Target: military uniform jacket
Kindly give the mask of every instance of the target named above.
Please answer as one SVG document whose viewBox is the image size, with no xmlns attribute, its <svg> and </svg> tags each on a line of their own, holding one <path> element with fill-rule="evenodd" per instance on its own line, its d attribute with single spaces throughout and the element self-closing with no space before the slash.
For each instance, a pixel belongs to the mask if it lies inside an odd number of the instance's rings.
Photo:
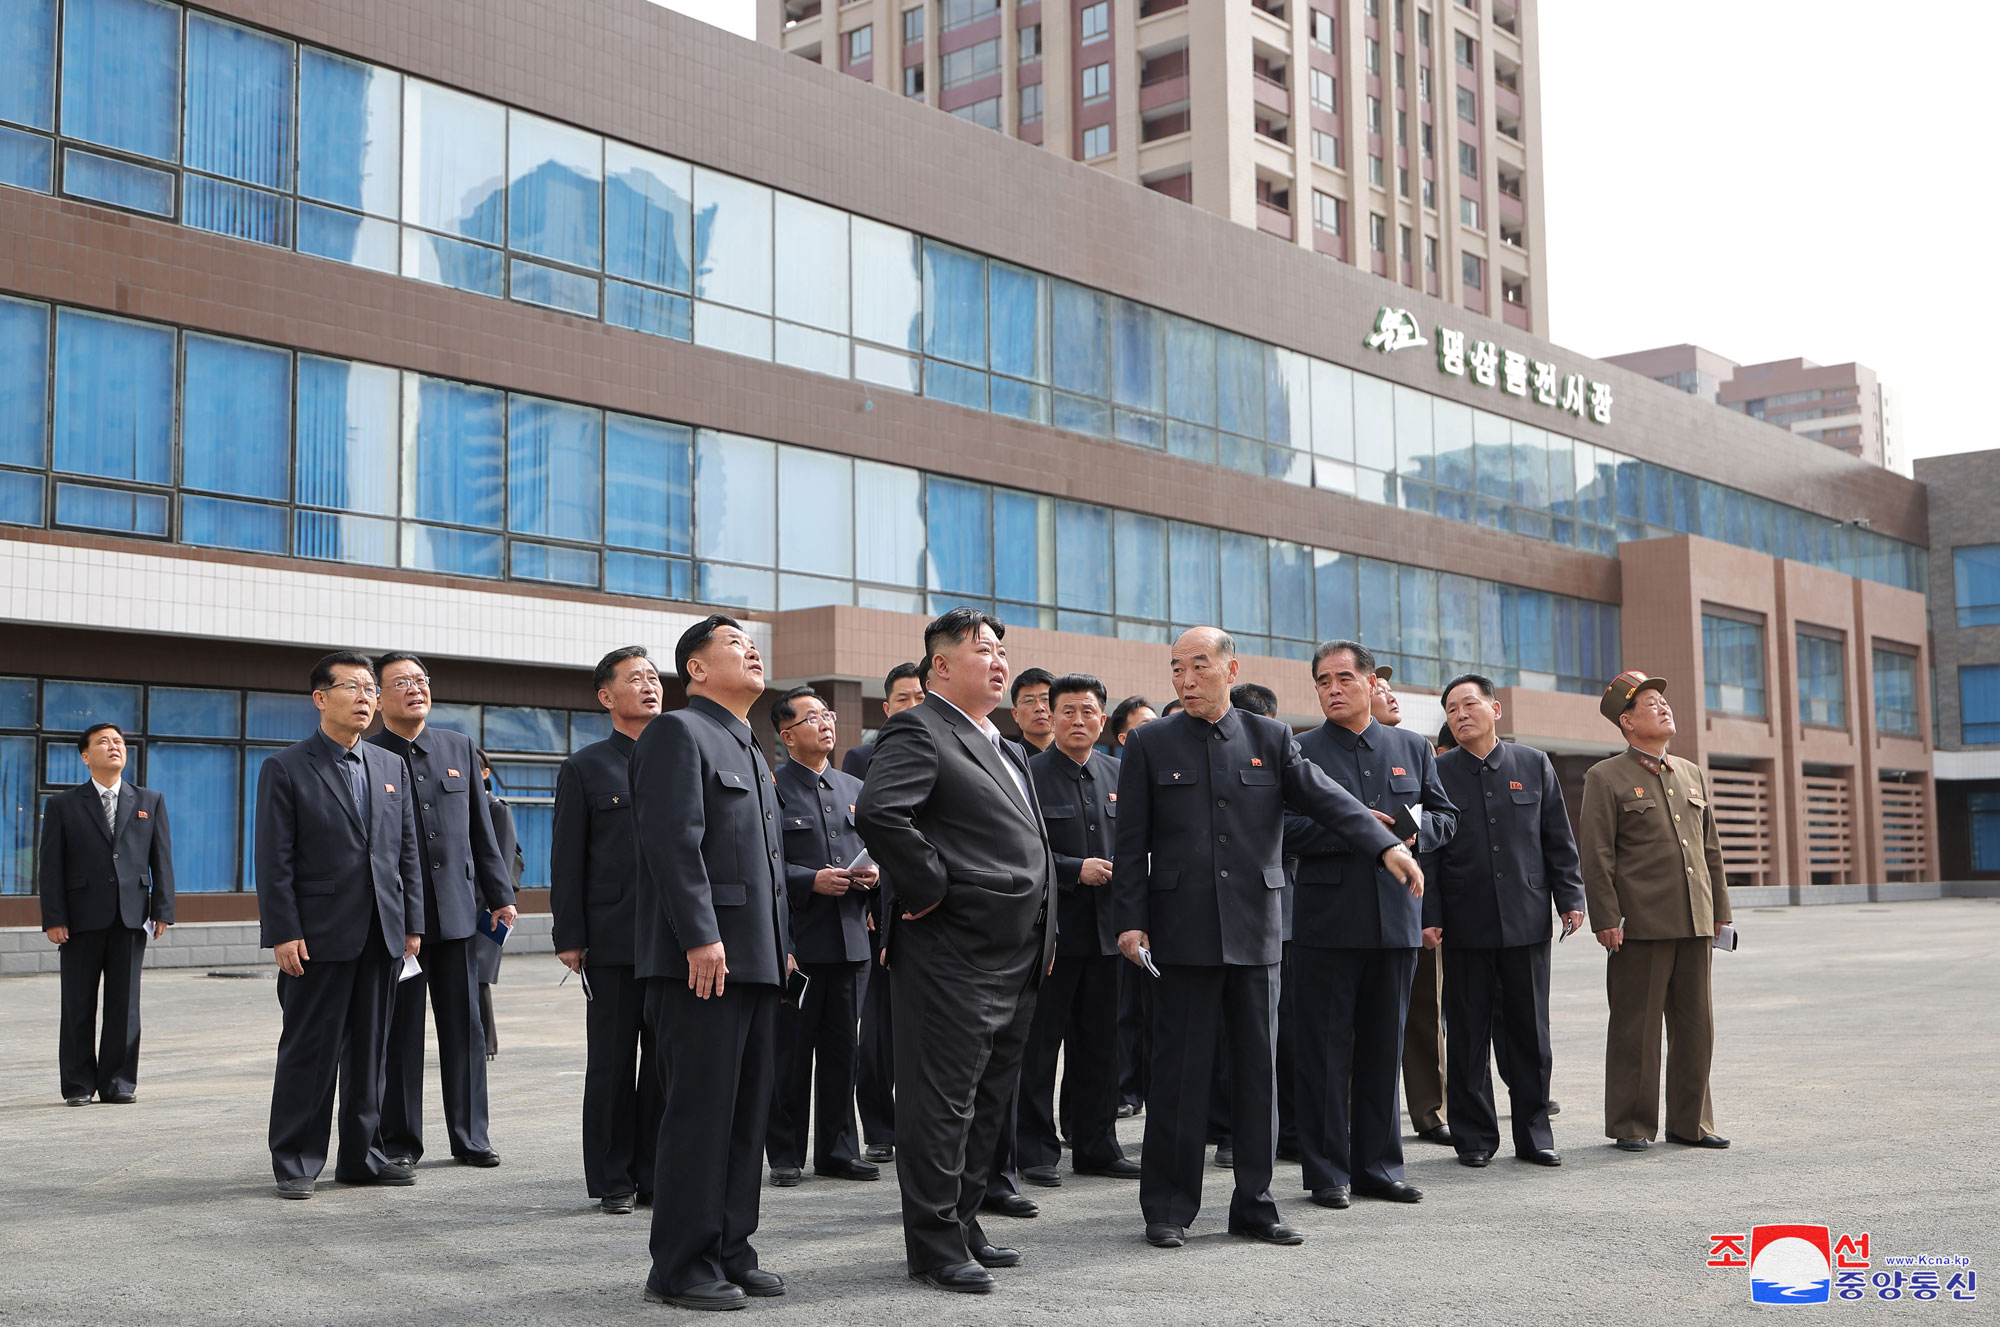
<svg viewBox="0 0 2000 1327">
<path fill-rule="evenodd" d="M 1286 814 L 1284 851 L 1299 858 L 1292 938 L 1301 945 L 1331 948 L 1415 948 L 1421 946 L 1422 902 L 1380 865 L 1380 848 L 1357 848 L 1307 815 Z M 1425 861 L 1454 832 L 1458 812 L 1438 780 L 1435 758 L 1429 743 L 1417 734 L 1371 722 L 1358 734 L 1330 721 L 1299 738 L 1300 751 L 1362 805 L 1392 815 L 1399 804 L 1418 810 L 1417 855 Z M 1370 815 L 1371 824 L 1388 831 Z"/>
<path fill-rule="evenodd" d="M 654 718 L 634 746 L 631 774 L 639 864 L 636 909 L 636 976 L 687 979 L 686 950 L 719 942 L 725 946 L 728 983 L 782 985 L 791 948 L 783 895 L 778 799 L 770 770 L 746 723 L 706 697 L 695 696 L 684 709 Z"/>
<path fill-rule="evenodd" d="M 415 798 L 424 894 L 425 938 L 449 941 L 469 938 L 477 927 L 480 911 L 506 907 L 515 901 L 508 864 L 502 858 L 480 776 L 479 757 L 471 739 L 461 732 L 427 726 L 412 743 L 385 728 L 364 740 L 398 757 L 407 768 L 409 788 Z"/>
<path fill-rule="evenodd" d="M 590 963 L 618 966 L 633 966 L 637 861 L 629 766 L 635 740 L 617 731 L 569 756 L 559 769 L 554 802 L 550 862 L 550 900 L 555 951 L 587 950 Z"/>
<path fill-rule="evenodd" d="M 1626 938 L 1636 940 L 1689 938 L 1709 935 L 1732 916 L 1718 839 L 1704 774 L 1695 763 L 1676 756 L 1662 762 L 1631 748 L 1596 765 L 1588 773 L 1577 835 L 1591 930 L 1615 929 L 1623 917 Z"/>
<path fill-rule="evenodd" d="M 814 894 L 813 881 L 818 871 L 827 867 L 845 868 L 864 846 L 854 825 L 854 809 L 862 788 L 861 781 L 829 766 L 820 774 L 795 761 L 788 761 L 777 771 L 776 784 L 781 813 L 785 884 L 790 906 L 790 924 L 795 956 L 800 963 L 864 962 L 869 956 L 867 921 L 871 891 L 852 889 L 838 897 Z"/>
<path fill-rule="evenodd" d="M 396 756 L 363 740 L 354 746 L 366 783 L 365 812 L 357 812 L 347 783 L 336 766 L 343 749 L 318 729 L 311 736 L 268 757 L 260 769 L 255 820 L 255 864 L 262 948 L 303 938 L 311 960 L 354 961 L 370 941 L 370 918 L 393 957 L 404 954 L 406 934 L 424 934 L 425 924 L 420 844 L 415 806 L 405 766 Z"/>
<path fill-rule="evenodd" d="M 1111 882 L 1091 887 L 1080 883 L 1081 866 L 1085 858 L 1114 859 L 1118 805 L 1119 762 L 1094 749 L 1083 766 L 1054 747 L 1029 758 L 1028 766 L 1047 827 L 1055 862 L 1058 893 L 1058 957 L 1114 956 L 1119 952 Z"/>
<path fill-rule="evenodd" d="M 1459 812 L 1455 834 L 1440 848 L 1423 902 L 1424 926 L 1444 928 L 1446 942 L 1461 948 L 1496 948 L 1548 942 L 1553 914 L 1583 910 L 1584 898 L 1575 840 L 1553 765 L 1540 749 L 1499 741 L 1483 761 L 1462 747 L 1442 753 L 1436 761 L 1440 781 Z"/>
<path fill-rule="evenodd" d="M 40 904 L 43 930 L 61 926 L 78 932 L 119 926 L 136 929 L 149 920 L 171 923 L 174 916 L 174 879 L 168 821 L 161 793 L 121 779 L 118 795 L 115 830 L 107 825 L 99 788 L 89 780 L 52 796 L 44 808 L 40 869 Z"/>
<path fill-rule="evenodd" d="M 1156 962 L 1184 965 L 1263 965 L 1279 963 L 1282 951 L 1284 813 L 1289 810 L 1311 817 L 1340 836 L 1363 861 L 1378 857 L 1397 841 L 1358 801 L 1304 757 L 1287 724 L 1231 708 L 1214 724 L 1181 711 L 1130 732 L 1120 770 L 1113 890 L 1119 929 L 1147 931 Z"/>
</svg>

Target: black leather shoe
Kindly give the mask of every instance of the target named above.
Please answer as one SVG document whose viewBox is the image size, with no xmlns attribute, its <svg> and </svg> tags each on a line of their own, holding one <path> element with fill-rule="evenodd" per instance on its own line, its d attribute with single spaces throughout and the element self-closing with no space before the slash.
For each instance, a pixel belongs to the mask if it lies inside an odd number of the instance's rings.
<svg viewBox="0 0 2000 1327">
<path fill-rule="evenodd" d="M 1417 1132 L 1416 1136 L 1419 1140 L 1442 1145 L 1452 1145 L 1453 1139 L 1448 1124 L 1441 1123 L 1431 1129 Z"/>
<path fill-rule="evenodd" d="M 866 1146 L 863 1155 L 865 1160 L 877 1163 L 892 1161 L 895 1153 L 892 1145 L 880 1144 Z"/>
<path fill-rule="evenodd" d="M 636 1198 L 636 1203 L 638 1207 L 649 1208 L 653 1207 L 653 1195 L 649 1193 L 639 1193 Z"/>
<path fill-rule="evenodd" d="M 1304 1236 L 1281 1221 L 1268 1224 L 1230 1224 L 1229 1233 L 1255 1239 L 1270 1244 L 1289 1246 L 1303 1244 Z"/>
<path fill-rule="evenodd" d="M 778 1187 L 794 1187 L 801 1183 L 803 1176 L 802 1169 L 795 1167 L 772 1167 L 770 1172 L 772 1183 Z"/>
<path fill-rule="evenodd" d="M 674 1295 L 657 1290 L 648 1284 L 643 1292 L 648 1302 L 669 1304 L 681 1308 L 696 1310 L 731 1310 L 746 1307 L 747 1298 L 742 1288 L 726 1280 L 696 1285 Z"/>
<path fill-rule="evenodd" d="M 1130 1118 L 1139 1114 L 1141 1107 L 1133 1103 L 1121 1102 L 1117 1110 L 1117 1118 Z"/>
<path fill-rule="evenodd" d="M 418 1157 L 411 1154 L 390 1154 L 386 1159 L 391 1163 L 412 1169 L 418 1165 Z"/>
<path fill-rule="evenodd" d="M 1020 1177 L 1025 1183 L 1039 1187 L 1052 1188 L 1061 1186 L 1062 1179 L 1056 1165 L 1038 1165 L 1023 1168 L 1020 1173 Z"/>
<path fill-rule="evenodd" d="M 1233 1169 L 1233 1144 L 1220 1144 L 1215 1147 L 1214 1158 L 1214 1164 L 1217 1168 L 1228 1169 Z"/>
<path fill-rule="evenodd" d="M 498 1152 L 489 1149 L 484 1151 L 461 1153 L 454 1154 L 454 1159 L 460 1164 L 480 1168 L 492 1168 L 500 1165 L 501 1161 Z"/>
<path fill-rule="evenodd" d="M 81 1107 L 87 1105 L 91 1098 L 87 1095 L 69 1097 L 65 1098 L 65 1105 L 69 1107 Z"/>
<path fill-rule="evenodd" d="M 1619 1150 L 1630 1152 L 1643 1152 L 1648 1150 L 1651 1144 L 1649 1139 L 1643 1138 L 1623 1138 L 1615 1140 L 1614 1145 Z"/>
<path fill-rule="evenodd" d="M 990 1293 L 996 1282 L 992 1274 L 973 1261 L 911 1274 L 912 1279 L 939 1289 L 958 1293 L 981 1294 Z"/>
<path fill-rule="evenodd" d="M 729 1274 L 729 1281 L 741 1289 L 746 1295 L 756 1297 L 776 1297 L 786 1293 L 785 1284 L 781 1276 L 760 1268 L 751 1268 L 737 1273 Z"/>
<path fill-rule="evenodd" d="M 1713 1149 L 1727 1149 L 1730 1145 L 1730 1140 L 1711 1133 L 1705 1133 L 1695 1140 L 1668 1132 L 1665 1136 L 1667 1141 L 1686 1146 Z"/>
<path fill-rule="evenodd" d="M 1019 1265 L 1022 1260 L 1022 1255 L 1018 1250 L 989 1244 L 970 1250 L 975 1260 L 980 1266 L 988 1269 L 1013 1267 Z"/>
<path fill-rule="evenodd" d="M 1553 1149 L 1536 1149 L 1517 1153 L 1518 1159 L 1546 1167 L 1558 1167 L 1563 1163 L 1560 1154 Z"/>
<path fill-rule="evenodd" d="M 880 1178 L 880 1168 L 874 1164 L 863 1160 L 850 1160 L 823 1166 L 815 1166 L 814 1173 L 818 1176 L 857 1181 L 874 1181 Z"/>
<path fill-rule="evenodd" d="M 1157 1248 L 1181 1248 L 1185 1242 L 1185 1232 L 1181 1226 L 1163 1223 L 1149 1223 L 1145 1229 L 1145 1237 L 1148 1243 Z"/>
<path fill-rule="evenodd" d="M 400 1187 L 413 1185 L 415 1181 L 414 1169 L 386 1160 L 381 1170 L 373 1175 L 365 1175 L 352 1178 L 335 1176 L 343 1184 Z"/>
<path fill-rule="evenodd" d="M 1403 1203 L 1416 1203 L 1422 1200 L 1423 1195 L 1421 1190 L 1405 1182 L 1397 1181 L 1386 1186 L 1370 1188 L 1352 1187 L 1355 1195 L 1387 1201 Z"/>
<path fill-rule="evenodd" d="M 1034 1201 L 1020 1194 L 1013 1194 L 995 1198 L 988 1198 L 981 1203 L 982 1210 L 1000 1215 L 1019 1218 L 1031 1218 L 1038 1215 L 1039 1207 Z"/>
<path fill-rule="evenodd" d="M 1561 1113 L 1561 1108 L 1559 1104 L 1556 1100 L 1551 1099 L 1547 1105 L 1547 1114 L 1553 1116 Z"/>
<path fill-rule="evenodd" d="M 603 1197 L 598 1205 L 605 1213 L 618 1215 L 631 1214 L 634 1210 L 636 1194 L 619 1194 Z"/>
<path fill-rule="evenodd" d="M 276 1191 L 280 1198 L 297 1200 L 310 1199 L 314 1193 L 316 1182 L 314 1178 L 307 1177 L 276 1180 Z"/>
<path fill-rule="evenodd" d="M 130 1104 L 135 1102 L 137 1093 L 129 1091 L 120 1092 L 115 1091 L 102 1094 L 100 1100 L 107 1103 L 116 1104 Z"/>
<path fill-rule="evenodd" d="M 1348 1209 L 1351 1205 L 1351 1197 L 1348 1185 L 1333 1185 L 1312 1191 L 1311 1201 L 1322 1207 L 1338 1210 Z"/>
<path fill-rule="evenodd" d="M 1135 1178 L 1141 1173 L 1140 1166 L 1129 1158 L 1121 1157 L 1099 1166 L 1073 1167 L 1074 1173 L 1080 1175 L 1114 1178 Z"/>
<path fill-rule="evenodd" d="M 1458 1159 L 1461 1165 L 1473 1168 L 1483 1168 L 1489 1165 L 1493 1156 L 1492 1152 L 1483 1151 L 1460 1152 Z"/>
</svg>

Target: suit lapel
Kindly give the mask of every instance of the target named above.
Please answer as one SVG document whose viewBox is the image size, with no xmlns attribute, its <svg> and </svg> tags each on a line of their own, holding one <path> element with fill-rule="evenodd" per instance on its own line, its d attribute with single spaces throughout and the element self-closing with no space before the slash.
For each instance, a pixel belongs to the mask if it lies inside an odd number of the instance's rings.
<svg viewBox="0 0 2000 1327">
<path fill-rule="evenodd" d="M 1028 806 L 1023 802 L 1019 788 L 1008 771 L 1001 756 L 984 734 L 964 723 L 954 723 L 954 730 L 963 746 L 1000 787 L 1016 810 L 1032 822 L 1033 816 Z"/>
<path fill-rule="evenodd" d="M 115 844 L 135 817 L 138 806 L 138 791 L 132 784 L 121 784 L 115 815 L 116 824 L 111 833 L 111 841 Z M 99 818 L 102 822 L 101 805 Z"/>
<path fill-rule="evenodd" d="M 112 838 L 112 830 L 106 823 L 100 790 L 93 780 L 87 780 L 78 787 L 78 793 L 88 818 L 94 825 L 98 833 L 110 842 Z M 121 795 L 121 806 L 126 799 Z"/>
<path fill-rule="evenodd" d="M 366 828 L 361 822 L 353 802 L 352 793 L 341 774 L 333 768 L 331 760 L 320 750 L 314 749 L 312 753 L 313 763 L 321 778 L 336 795 L 335 800 L 345 813 L 351 824 L 366 837 Z M 367 778 L 366 757 L 362 756 L 363 774 Z"/>
</svg>

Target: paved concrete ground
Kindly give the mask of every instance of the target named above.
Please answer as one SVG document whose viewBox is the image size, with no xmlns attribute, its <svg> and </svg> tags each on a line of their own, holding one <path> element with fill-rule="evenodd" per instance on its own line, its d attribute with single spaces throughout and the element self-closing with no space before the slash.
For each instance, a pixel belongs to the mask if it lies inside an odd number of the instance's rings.
<svg viewBox="0 0 2000 1327">
<path fill-rule="evenodd" d="M 1293 1166 L 1280 1166 L 1276 1187 L 1287 1216 L 1309 1236 L 1302 1248 L 1255 1247 L 1221 1232 L 1228 1177 L 1211 1169 L 1208 1207 L 1186 1249 L 1159 1252 L 1143 1245 L 1134 1183 L 1071 1178 L 1030 1222 L 993 1218 L 995 1233 L 1027 1255 L 987 1299 L 942 1295 L 905 1280 L 892 1172 L 873 1185 L 811 1179 L 795 1190 L 765 1189 L 760 1251 L 793 1287 L 785 1299 L 753 1302 L 744 1319 L 824 1323 L 1475 1322 L 1479 1323 L 1742 1322 L 1750 1311 L 1746 1273 L 1706 1269 L 1707 1234 L 1786 1220 L 1872 1233 L 1874 1254 L 1967 1253 L 1986 1276 L 2000 1278 L 1992 1137 L 2000 1075 L 2000 902 L 1944 901 L 1743 913 L 1744 949 L 1715 961 L 1720 1030 L 1714 1089 L 1719 1126 L 1737 1145 L 1724 1154 L 1661 1146 L 1640 1157 L 1615 1152 L 1601 1139 L 1602 955 L 1586 937 L 1558 948 L 1554 986 L 1556 1134 L 1568 1164 L 1552 1172 L 1504 1160 L 1479 1173 L 1455 1165 L 1451 1150 L 1410 1142 L 1410 1178 L 1428 1193 L 1415 1208 L 1365 1202 L 1343 1213 L 1308 1204 Z M 510 959 L 497 997 L 504 1054 L 493 1066 L 493 1136 L 506 1164 L 493 1172 L 427 1162 L 413 1190 L 350 1189 L 326 1181 L 306 1204 L 275 1199 L 264 1142 L 278 1015 L 272 982 L 163 971 L 146 975 L 146 1049 L 138 1104 L 67 1109 L 56 1098 L 54 977 L 0 981 L 0 1321 L 586 1323 L 675 1313 L 642 1302 L 647 1216 L 603 1217 L 586 1201 L 578 1175 L 582 999 L 547 956 Z M 1970 1320 L 1979 1305 L 1895 1305 L 1896 1315 Z M 1818 1311 L 1878 1323 L 1891 1309 L 1873 1301 Z M 1121 1129 L 1136 1151 L 1142 1120 Z M 443 1134 L 433 1086 L 431 1136 Z"/>
</svg>

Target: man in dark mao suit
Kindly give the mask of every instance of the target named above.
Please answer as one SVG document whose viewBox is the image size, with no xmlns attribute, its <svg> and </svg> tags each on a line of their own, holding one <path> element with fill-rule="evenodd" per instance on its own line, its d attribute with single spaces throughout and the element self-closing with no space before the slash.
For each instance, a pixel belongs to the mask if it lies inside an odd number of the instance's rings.
<svg viewBox="0 0 2000 1327">
<path fill-rule="evenodd" d="M 1299 1018 L 1296 1085 L 1303 1181 L 1318 1205 L 1347 1208 L 1352 1192 L 1405 1203 L 1419 1201 L 1422 1193 L 1404 1179 L 1398 1091 L 1407 1010 L 1423 931 L 1418 893 L 1377 866 L 1377 854 L 1299 815 L 1286 816 L 1285 850 L 1299 859 L 1292 960 Z M 1303 753 L 1386 826 L 1405 808 L 1419 820 L 1419 830 L 1406 845 L 1426 859 L 1454 830 L 1456 814 L 1437 779 L 1433 750 L 1422 736 L 1379 724 L 1372 715 L 1376 663 L 1366 647 L 1347 640 L 1319 645 L 1311 669 L 1326 723 L 1299 739 Z"/>
<path fill-rule="evenodd" d="M 926 629 L 929 699 L 884 724 L 858 805 L 857 825 L 896 896 L 899 913 L 889 939 L 897 1071 L 897 1159 L 909 1275 L 943 1290 L 986 1294 L 995 1283 L 987 1267 L 1016 1265 L 1021 1255 L 987 1240 L 977 1216 L 1018 1075 L 1038 988 L 1055 952 L 1054 866 L 1023 756 L 987 719 L 1004 694 L 1009 670 L 1003 645 L 1004 623 L 978 609 L 958 608 L 935 619 Z"/>
<path fill-rule="evenodd" d="M 404 958 L 418 955 L 425 922 L 415 801 L 401 760 L 360 738 L 374 717 L 378 695 L 371 661 L 364 654 L 341 652 L 324 657 L 313 669 L 310 685 L 322 724 L 311 736 L 268 757 L 260 772 L 256 808 L 255 857 L 262 946 L 274 949 L 283 1021 L 274 1080 L 269 1137 L 278 1192 L 283 1198 L 309 1199 L 327 1156 L 337 1076 L 340 1095 L 338 1179 L 345 1183 L 411 1185 L 415 1171 L 388 1159 L 378 1143 L 387 1039 L 398 974 Z"/>
<path fill-rule="evenodd" d="M 1228 698 L 1239 668 L 1233 638 L 1217 628 L 1190 629 L 1174 644 L 1171 663 L 1181 711 L 1131 732 L 1121 765 L 1114 879 L 1121 951 L 1134 963 L 1151 960 L 1160 970 L 1155 994 L 1152 1080 L 1141 1159 L 1140 1198 L 1148 1240 L 1157 1247 L 1179 1247 L 1200 1206 L 1213 1055 L 1219 1036 L 1229 1050 L 1235 1186 L 1229 1213 L 1230 1231 L 1276 1244 L 1298 1244 L 1303 1237 L 1281 1221 L 1269 1189 L 1275 1154 L 1275 1037 L 1281 961 L 1284 815 L 1287 809 L 1310 815 L 1418 890 L 1423 879 L 1414 859 L 1366 809 L 1302 756 L 1287 724 L 1234 710 Z"/>
<path fill-rule="evenodd" d="M 772 706 L 771 720 L 790 757 L 776 773 L 785 861 L 784 870 L 795 959 L 810 981 L 799 1007 L 780 1012 L 777 1085 L 766 1147 L 775 1184 L 790 1188 L 802 1177 L 810 1118 L 815 1174 L 863 1182 L 879 1178 L 879 1167 L 860 1158 L 854 1110 L 859 998 L 869 956 L 868 922 L 869 892 L 880 878 L 877 868 L 847 869 L 862 849 L 853 818 L 862 783 L 830 767 L 837 717 L 809 686 L 786 691 Z"/>
<path fill-rule="evenodd" d="M 658 1038 L 665 1103 L 658 1143 L 647 1299 L 700 1310 L 742 1307 L 745 1296 L 784 1294 L 783 1278 L 760 1268 L 750 1238 L 757 1228 L 764 1140 L 773 1088 L 777 1013 L 790 962 L 776 788 L 746 719 L 763 686 L 763 665 L 755 642 L 733 619 L 713 614 L 686 630 L 676 647 L 676 664 L 689 696 L 688 706 L 648 723 L 634 749 L 631 771 L 638 849 L 637 970 L 647 987 L 647 1014 Z"/>
<path fill-rule="evenodd" d="M 47 939 L 60 947 L 61 999 L 58 1075 L 66 1105 L 83 1106 L 94 1092 L 101 1101 L 126 1105 L 135 1100 L 140 1027 L 140 975 L 147 939 L 158 937 L 174 919 L 174 880 L 169 827 L 162 794 L 122 779 L 128 755 L 121 728 L 106 722 L 88 727 L 76 744 L 91 778 L 50 798 L 44 810 L 40 860 L 41 921 Z M 101 982 L 105 1007 L 101 1039 L 97 1037 L 97 1005 Z"/>
<path fill-rule="evenodd" d="M 441 1091 L 451 1155 L 461 1164 L 489 1168 L 500 1163 L 489 1142 L 485 1036 L 479 1005 L 478 947 L 492 943 L 476 935 L 482 908 L 510 927 L 516 919 L 511 870 L 501 857 L 481 779 L 481 758 L 469 735 L 428 725 L 432 684 L 421 659 L 396 651 L 376 658 L 384 727 L 366 740 L 401 759 L 415 803 L 421 847 L 426 927 L 420 974 L 398 984 L 391 1026 L 382 1122 L 383 1151 L 401 1164 L 412 1165 L 424 1155 L 423 1128 L 426 996 L 435 1015 Z"/>
<path fill-rule="evenodd" d="M 591 998 L 585 1001 L 586 1063 L 581 1130 L 586 1189 L 606 1213 L 622 1215 L 651 1200 L 662 1103 L 655 1037 L 644 1016 L 645 992 L 636 974 L 634 942 L 638 871 L 629 765 L 638 738 L 661 711 L 662 693 L 658 672 L 643 646 L 629 646 L 608 652 L 593 673 L 597 700 L 611 715 L 612 733 L 568 757 L 559 769 L 554 804 L 550 859 L 552 934 L 558 960 L 589 982 Z"/>
<path fill-rule="evenodd" d="M 1439 852 L 1431 889 L 1423 900 L 1426 944 L 1442 953 L 1452 1137 L 1462 1163 L 1477 1168 L 1489 1163 L 1500 1141 L 1486 1050 L 1497 1015 L 1507 1028 L 1499 1069 L 1509 1088 L 1512 1139 L 1517 1157 L 1544 1166 L 1559 1165 L 1547 1112 L 1552 1062 L 1548 1010 L 1552 912 L 1561 914 L 1566 934 L 1583 925 L 1585 902 L 1577 849 L 1557 777 L 1548 756 L 1535 748 L 1498 740 L 1500 710 L 1490 678 L 1468 673 L 1449 682 L 1442 697 L 1458 746 L 1438 758 L 1439 779 L 1461 814 L 1457 833 Z"/>
</svg>

